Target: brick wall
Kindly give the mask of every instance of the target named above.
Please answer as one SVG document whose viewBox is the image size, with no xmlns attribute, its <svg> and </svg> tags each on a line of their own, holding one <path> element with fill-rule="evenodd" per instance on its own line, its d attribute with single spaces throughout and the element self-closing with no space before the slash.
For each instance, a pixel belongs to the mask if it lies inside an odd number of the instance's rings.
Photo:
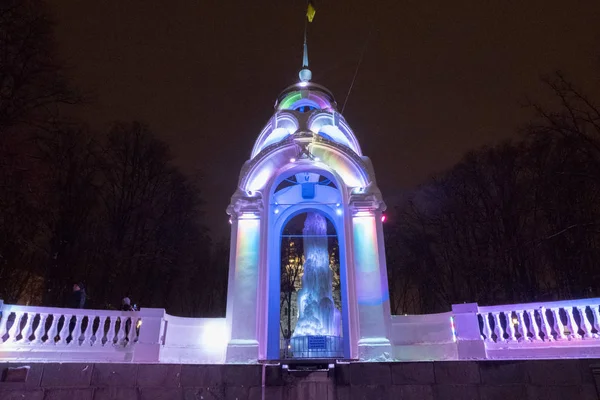
<svg viewBox="0 0 600 400">
<path fill-rule="evenodd" d="M 416 399 L 420 400 L 471 399 L 485 400 L 490 399 L 542 399 L 547 400 L 560 399 L 599 400 L 597 388 L 600 383 L 600 360 L 580 360 L 506 361 L 391 363 L 355 363 L 338 365 L 330 372 L 289 372 L 277 366 L 264 367 L 257 365 L 98 364 L 79 363 L 57 364 L 0 364 L 0 400 L 104 400 L 108 399 L 157 400 L 260 400 L 264 399 L 283 400 L 307 400 L 362 399 L 369 400 Z M 18 368 L 27 365 L 29 369 Z"/>
</svg>

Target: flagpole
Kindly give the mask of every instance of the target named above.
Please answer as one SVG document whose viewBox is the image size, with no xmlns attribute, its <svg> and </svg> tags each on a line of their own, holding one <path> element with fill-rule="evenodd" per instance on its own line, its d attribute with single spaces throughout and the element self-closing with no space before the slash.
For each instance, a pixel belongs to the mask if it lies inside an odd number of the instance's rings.
<svg viewBox="0 0 600 400">
<path fill-rule="evenodd" d="M 309 68 L 307 37 L 308 23 L 312 21 L 312 17 L 309 17 L 311 10 L 312 5 L 310 0 L 308 0 L 305 19 L 304 34 L 303 53 L 302 68 L 299 73 L 299 77 L 301 82 L 304 86 L 310 81 L 312 77 L 312 73 Z M 314 16 L 314 8 L 312 11 Z"/>
<path fill-rule="evenodd" d="M 307 36 L 308 20 L 309 19 L 305 18 L 304 35 L 303 55 L 303 60 L 302 67 L 307 69 L 309 65 L 308 60 L 307 40 Z"/>
</svg>

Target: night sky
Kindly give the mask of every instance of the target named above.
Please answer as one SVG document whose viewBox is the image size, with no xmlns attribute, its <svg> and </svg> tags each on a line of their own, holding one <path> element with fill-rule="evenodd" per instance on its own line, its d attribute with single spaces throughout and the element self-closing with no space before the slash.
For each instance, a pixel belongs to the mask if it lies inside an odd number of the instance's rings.
<svg viewBox="0 0 600 400">
<path fill-rule="evenodd" d="M 323 0 L 316 2 L 317 13 L 309 31 L 309 52 L 313 81 L 332 89 L 341 110 L 362 49 L 367 48 L 343 116 L 355 131 L 365 154 L 373 160 L 379 185 L 389 206 L 402 193 L 456 163 L 466 151 L 516 135 L 516 129 L 531 118 L 532 110 L 523 106 L 527 95 L 544 103 L 550 98 L 538 78 L 559 69 L 590 94 L 600 99 L 600 1 L 449 1 L 445 0 L 407 1 Z M 286 87 L 296 82 L 301 63 L 305 0 L 240 1 L 212 0 L 106 0 L 100 1 L 48 0 L 54 14 L 59 55 L 69 68 L 73 83 L 94 100 L 77 112 L 97 129 L 105 129 L 113 120 L 141 120 L 170 145 L 176 163 L 190 173 L 201 170 L 207 223 L 216 238 L 230 234 L 225 209 L 236 185 L 240 168 L 249 155 L 254 141 L 272 113 L 276 96 Z"/>
</svg>

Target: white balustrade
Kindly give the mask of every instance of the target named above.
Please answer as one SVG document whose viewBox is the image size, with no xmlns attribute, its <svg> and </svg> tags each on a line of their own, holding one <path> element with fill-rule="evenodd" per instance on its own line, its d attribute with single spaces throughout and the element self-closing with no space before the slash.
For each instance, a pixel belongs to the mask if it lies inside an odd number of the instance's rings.
<svg viewBox="0 0 600 400">
<path fill-rule="evenodd" d="M 145 320 L 145 315 L 150 315 L 155 318 L 155 308 L 137 312 L 51 308 L 20 306 L 3 304 L 0 300 L 0 361 L 14 359 L 31 359 L 37 356 L 51 361 L 69 361 L 87 359 L 81 356 L 70 356 L 77 352 L 88 352 L 90 360 L 131 361 L 138 341 L 138 324 Z M 158 362 L 159 351 L 151 357 L 145 357 L 150 362 Z M 158 329 L 155 333 L 148 332 L 150 336 L 155 335 L 157 343 L 161 333 Z"/>
<path fill-rule="evenodd" d="M 21 329 L 21 323 L 25 313 L 21 312 L 15 312 L 14 315 L 15 316 L 12 325 L 8 331 L 8 337 L 7 341 L 16 342 Z"/>
<path fill-rule="evenodd" d="M 553 341 L 554 339 L 552 332 L 552 329 L 548 320 L 547 310 L 544 306 L 539 309 L 539 313 L 541 317 L 542 324 L 544 336 L 544 340 L 547 341 Z"/>
<path fill-rule="evenodd" d="M 39 313 L 39 321 L 37 326 L 33 332 L 33 337 L 34 335 L 33 341 L 30 343 L 37 345 L 43 344 L 43 343 L 42 339 L 45 334 L 45 327 L 48 316 L 48 314 L 43 313 Z"/>
<path fill-rule="evenodd" d="M 560 314 L 560 308 L 556 307 L 552 308 L 551 308 L 554 318 L 554 324 L 557 335 L 556 340 L 564 340 L 567 338 L 565 334 L 565 328 L 562 322 Z"/>
<path fill-rule="evenodd" d="M 493 332 L 491 328 L 490 320 L 489 315 L 488 313 L 483 313 L 485 314 L 482 314 L 485 330 L 485 336 L 486 336 L 485 340 L 489 342 L 493 342 L 494 341 L 493 336 Z"/>
<path fill-rule="evenodd" d="M 118 321 L 115 337 L 114 341 L 115 345 L 119 345 L 123 344 L 125 335 L 126 322 L 126 318 L 120 317 Z"/>
<path fill-rule="evenodd" d="M 591 324 L 588 320 L 586 312 L 586 306 L 577 306 L 576 309 L 579 312 L 581 324 L 584 332 L 584 337 L 587 338 L 591 338 L 593 337 L 592 326 Z"/>
<path fill-rule="evenodd" d="M 532 333 L 532 337 L 531 340 L 534 341 L 540 341 L 541 339 L 540 333 L 535 314 L 535 309 L 530 309 L 526 311 L 529 318 L 530 333 Z"/>
<path fill-rule="evenodd" d="M 3 341 L 4 336 L 7 332 L 8 321 L 10 312 L 6 311 L 7 312 L 2 312 L 2 315 L 0 319 L 0 343 L 4 342 Z"/>
<path fill-rule="evenodd" d="M 47 339 L 44 343 L 47 345 L 54 345 L 56 344 L 56 340 L 58 333 L 58 324 L 59 316 L 56 314 L 49 314 L 47 319 L 51 319 L 51 324 L 47 332 Z"/>
<path fill-rule="evenodd" d="M 69 309 L 7 305 L 0 300 L 0 361 L 21 360 L 59 362 L 79 361 L 108 362 L 134 362 L 143 363 L 170 362 L 215 363 L 224 361 L 227 334 L 225 318 L 180 318 L 167 315 L 162 309 L 150 309 L 134 312 Z M 451 313 L 409 317 L 401 325 L 397 317 L 392 317 L 394 346 L 410 346 L 412 355 L 423 354 L 424 360 L 436 359 L 434 354 L 439 354 L 440 359 L 499 359 L 600 357 L 600 298 L 579 300 L 480 307 L 473 303 L 454 306 Z M 435 325 L 427 325 L 433 317 Z"/>
<path fill-rule="evenodd" d="M 592 306 L 591 306 L 593 317 L 594 315 L 594 324 L 596 332 L 595 337 L 599 337 L 600 335 L 600 313 L 598 305 L 594 305 Z"/>
<path fill-rule="evenodd" d="M 577 324 L 574 316 L 573 307 L 566 307 L 565 310 L 567 314 L 569 331 L 570 331 L 570 337 L 573 338 L 577 339 L 581 339 L 581 335 L 579 333 L 579 328 Z"/>
<path fill-rule="evenodd" d="M 94 344 L 91 339 L 92 339 L 93 332 L 94 328 L 94 322 L 97 318 L 94 316 L 88 316 L 87 319 L 87 323 L 85 331 L 83 332 L 82 341 L 82 345 L 88 345 L 93 346 Z"/>
<path fill-rule="evenodd" d="M 509 336 L 508 341 L 513 341 L 511 342 L 517 341 L 516 333 L 516 329 L 515 327 L 517 320 L 512 317 L 513 313 L 509 312 L 507 316 L 507 324 L 509 332 Z"/>
<path fill-rule="evenodd" d="M 600 298 L 589 299 L 509 305 L 478 307 L 478 315 L 484 322 L 480 327 L 481 337 L 485 338 L 486 358 L 490 359 L 557 358 L 600 357 Z M 494 322 L 494 330 L 489 323 L 490 315 Z M 461 358 L 470 358 L 468 354 L 461 354 Z M 506 321 L 506 328 L 502 324 L 502 320 Z M 457 329 L 460 337 L 460 325 Z"/>
<path fill-rule="evenodd" d="M 57 318 L 57 335 L 58 341 L 57 339 L 56 343 L 62 345 L 66 345 L 67 343 L 67 338 L 69 334 L 69 327 L 70 321 L 68 316 L 63 315 Z"/>
<path fill-rule="evenodd" d="M 518 310 L 517 313 L 519 321 L 519 327 L 521 336 L 519 340 L 520 342 L 528 340 L 528 336 L 529 332 L 526 325 L 524 315 L 524 310 Z"/>
<path fill-rule="evenodd" d="M 500 312 L 492 313 L 493 317 L 494 315 L 495 327 L 496 341 L 500 341 L 504 340 L 504 334 L 501 323 L 501 319 L 500 318 L 501 314 Z"/>
<path fill-rule="evenodd" d="M 114 317 L 110 317 L 109 320 L 110 321 L 107 333 L 106 334 L 106 340 L 107 338 L 106 344 L 113 344 L 117 341 L 115 340 L 116 336 L 116 326 L 117 318 L 116 316 Z"/>
<path fill-rule="evenodd" d="M 22 334 L 22 340 L 28 342 L 33 333 L 32 331 L 33 327 L 33 323 L 35 318 L 35 314 L 33 313 L 27 313 L 25 317 L 23 318 L 26 318 L 25 323 L 23 327 L 21 332 Z"/>
<path fill-rule="evenodd" d="M 104 345 L 104 344 L 107 339 L 105 338 L 106 334 L 106 330 L 107 316 L 100 316 L 98 326 L 92 338 L 93 342 L 93 345 Z"/>
<path fill-rule="evenodd" d="M 70 334 L 71 338 L 70 342 L 68 344 L 72 346 L 74 345 L 77 346 L 79 345 L 79 341 L 81 334 L 81 327 L 83 316 L 81 315 L 73 315 L 71 321 L 74 319 L 74 324 L 73 329 Z M 69 323 L 72 324 L 72 322 Z"/>
</svg>

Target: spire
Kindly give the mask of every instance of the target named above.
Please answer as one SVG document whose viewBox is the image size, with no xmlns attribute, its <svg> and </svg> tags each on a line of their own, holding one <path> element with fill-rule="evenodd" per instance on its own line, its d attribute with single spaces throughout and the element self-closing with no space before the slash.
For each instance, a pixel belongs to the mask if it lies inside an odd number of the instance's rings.
<svg viewBox="0 0 600 400">
<path fill-rule="evenodd" d="M 303 57 L 302 68 L 299 74 L 300 81 L 303 83 L 306 83 L 312 79 L 312 73 L 309 68 L 307 41 L 307 35 L 308 23 L 312 22 L 316 12 L 311 0 L 307 1 L 307 8 L 305 24 L 304 34 Z"/>
</svg>

